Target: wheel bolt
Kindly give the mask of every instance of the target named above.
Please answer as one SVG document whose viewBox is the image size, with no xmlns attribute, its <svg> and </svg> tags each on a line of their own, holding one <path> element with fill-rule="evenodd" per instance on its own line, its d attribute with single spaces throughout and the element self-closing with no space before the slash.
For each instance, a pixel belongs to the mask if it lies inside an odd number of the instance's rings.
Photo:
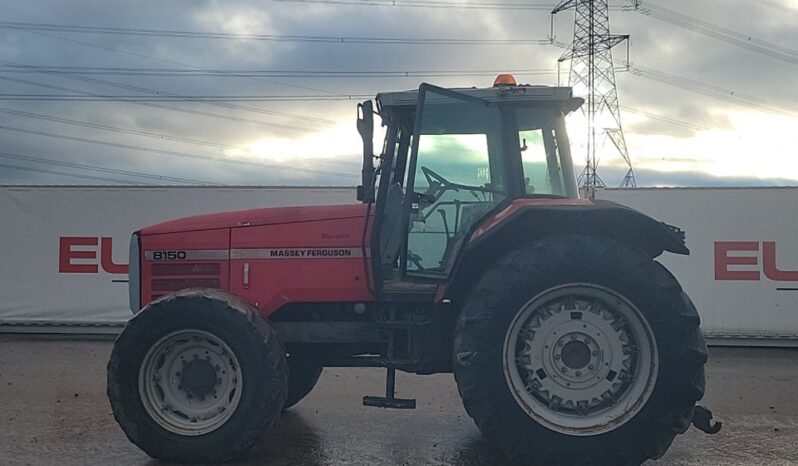
<svg viewBox="0 0 798 466">
<path fill-rule="evenodd" d="M 218 385 L 222 383 L 222 382 L 221 378 L 217 378 L 216 381 L 216 385 Z"/>
<path fill-rule="evenodd" d="M 575 340 L 577 339 L 577 335 L 575 334 L 571 334 L 570 338 L 572 339 L 570 340 Z"/>
<path fill-rule="evenodd" d="M 576 371 L 576 376 L 581 376 L 581 371 Z"/>
<path fill-rule="evenodd" d="M 589 366 L 588 364 L 588 369 L 592 370 L 596 367 L 592 364 L 590 364 Z"/>
<path fill-rule="evenodd" d="M 598 352 L 594 350 L 591 354 L 595 357 L 598 356 Z"/>
<path fill-rule="evenodd" d="M 568 369 L 566 367 L 562 367 L 561 370 L 563 373 L 567 373 Z"/>
<path fill-rule="evenodd" d="M 554 355 L 554 359 L 556 360 L 560 360 L 561 358 L 561 356 L 557 354 L 558 355 Z"/>
</svg>

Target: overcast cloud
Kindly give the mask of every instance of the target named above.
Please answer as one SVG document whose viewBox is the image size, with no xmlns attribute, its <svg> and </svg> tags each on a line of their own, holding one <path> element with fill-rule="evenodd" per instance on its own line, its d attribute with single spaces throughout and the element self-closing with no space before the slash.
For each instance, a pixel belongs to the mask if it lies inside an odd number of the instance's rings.
<svg viewBox="0 0 798 466">
<path fill-rule="evenodd" d="M 108 183 L 107 179 L 153 184 L 191 181 L 246 185 L 356 185 L 360 141 L 354 126 L 355 101 L 289 102 L 242 102 L 218 105 L 187 102 L 103 102 L 17 101 L 0 98 L 0 184 L 29 183 L 53 184 Z M 632 34 L 631 59 L 633 65 L 682 77 L 755 98 L 772 109 L 763 110 L 671 86 L 627 72 L 617 74 L 626 137 L 640 186 L 798 185 L 798 103 L 798 0 L 780 0 L 782 9 L 753 0 L 710 2 L 662 0 L 642 5 L 659 6 L 708 22 L 788 49 L 782 55 L 796 54 L 792 64 L 630 11 L 612 11 L 612 32 Z M 416 88 L 422 80 L 445 86 L 490 86 L 493 77 L 307 78 L 245 78 L 137 76 L 87 76 L 92 82 L 56 73 L 8 73 L 8 65 L 257 70 L 389 71 L 555 69 L 561 48 L 538 45 L 385 45 L 176 38 L 20 30 L 0 26 L 0 95 L 57 94 L 149 95 L 143 89 L 183 95 L 293 95 L 363 94 Z M 211 1 L 5 1 L 0 1 L 3 21 L 85 26 L 243 34 L 476 39 L 545 39 L 549 33 L 549 14 L 544 11 L 445 9 L 241 0 Z M 623 173 L 620 158 L 605 157 L 598 171 L 609 185 L 616 185 Z M 573 13 L 561 12 L 554 23 L 557 40 L 570 42 Z M 87 171 L 88 166 L 170 177 L 161 180 L 109 172 Z M 522 83 L 555 84 L 556 75 L 517 76 Z M 104 179 L 87 179 L 25 170 L 54 171 Z M 574 134 L 576 159 L 583 159 L 578 134 Z M 31 158 L 57 160 L 71 166 L 38 163 Z M 626 49 L 617 48 L 615 61 L 622 67 Z M 246 163 L 238 164 L 209 161 L 208 156 Z M 96 79 L 134 88 L 111 87 Z M 97 124 L 129 131 L 108 131 Z"/>
</svg>

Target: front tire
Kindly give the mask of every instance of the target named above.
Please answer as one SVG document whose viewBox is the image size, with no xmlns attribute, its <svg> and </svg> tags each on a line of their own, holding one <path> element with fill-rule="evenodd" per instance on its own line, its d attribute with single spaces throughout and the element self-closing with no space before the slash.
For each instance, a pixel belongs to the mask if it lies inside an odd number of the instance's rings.
<svg viewBox="0 0 798 466">
<path fill-rule="evenodd" d="M 270 325 L 259 316 L 257 310 L 237 297 L 214 290 L 186 290 L 154 301 L 129 322 L 115 343 L 108 366 L 108 395 L 116 419 L 130 440 L 153 458 L 176 462 L 221 463 L 237 458 L 250 449 L 276 423 L 286 398 L 287 372 L 285 353 Z"/>
<path fill-rule="evenodd" d="M 637 464 L 663 455 L 676 435 L 688 429 L 696 402 L 703 396 L 704 382 L 703 366 L 707 356 L 696 310 L 671 273 L 647 256 L 609 239 L 579 236 L 552 237 L 521 247 L 498 262 L 483 275 L 467 300 L 457 324 L 454 351 L 455 376 L 465 407 L 483 433 L 515 461 L 539 464 Z"/>
<path fill-rule="evenodd" d="M 289 356 L 287 361 L 288 363 L 288 394 L 283 409 L 286 410 L 292 407 L 298 403 L 311 392 L 317 383 L 323 370 L 323 367 L 309 360 L 291 357 Z"/>
</svg>

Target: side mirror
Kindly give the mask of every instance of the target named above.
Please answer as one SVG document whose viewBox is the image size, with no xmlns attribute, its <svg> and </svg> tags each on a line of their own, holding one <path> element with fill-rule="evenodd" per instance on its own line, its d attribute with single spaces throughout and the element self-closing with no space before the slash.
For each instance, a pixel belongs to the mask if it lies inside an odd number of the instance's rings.
<svg viewBox="0 0 798 466">
<path fill-rule="evenodd" d="M 373 161 L 374 157 L 373 150 L 373 133 L 374 129 L 373 114 L 373 106 L 371 100 L 358 104 L 357 128 L 363 142 L 362 185 L 358 187 L 357 194 L 358 200 L 364 203 L 369 203 L 374 202 L 375 197 L 374 182 L 375 171 Z"/>
</svg>

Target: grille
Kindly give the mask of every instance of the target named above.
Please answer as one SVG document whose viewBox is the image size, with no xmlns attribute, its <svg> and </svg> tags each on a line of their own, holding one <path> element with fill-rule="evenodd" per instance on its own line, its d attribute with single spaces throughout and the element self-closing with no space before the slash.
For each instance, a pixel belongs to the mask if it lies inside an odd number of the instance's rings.
<svg viewBox="0 0 798 466">
<path fill-rule="evenodd" d="M 159 264 L 152 264 L 151 269 L 152 275 L 150 300 L 154 300 L 170 293 L 188 288 L 221 288 L 220 274 L 222 266 L 218 263 L 161 263 Z"/>
</svg>

